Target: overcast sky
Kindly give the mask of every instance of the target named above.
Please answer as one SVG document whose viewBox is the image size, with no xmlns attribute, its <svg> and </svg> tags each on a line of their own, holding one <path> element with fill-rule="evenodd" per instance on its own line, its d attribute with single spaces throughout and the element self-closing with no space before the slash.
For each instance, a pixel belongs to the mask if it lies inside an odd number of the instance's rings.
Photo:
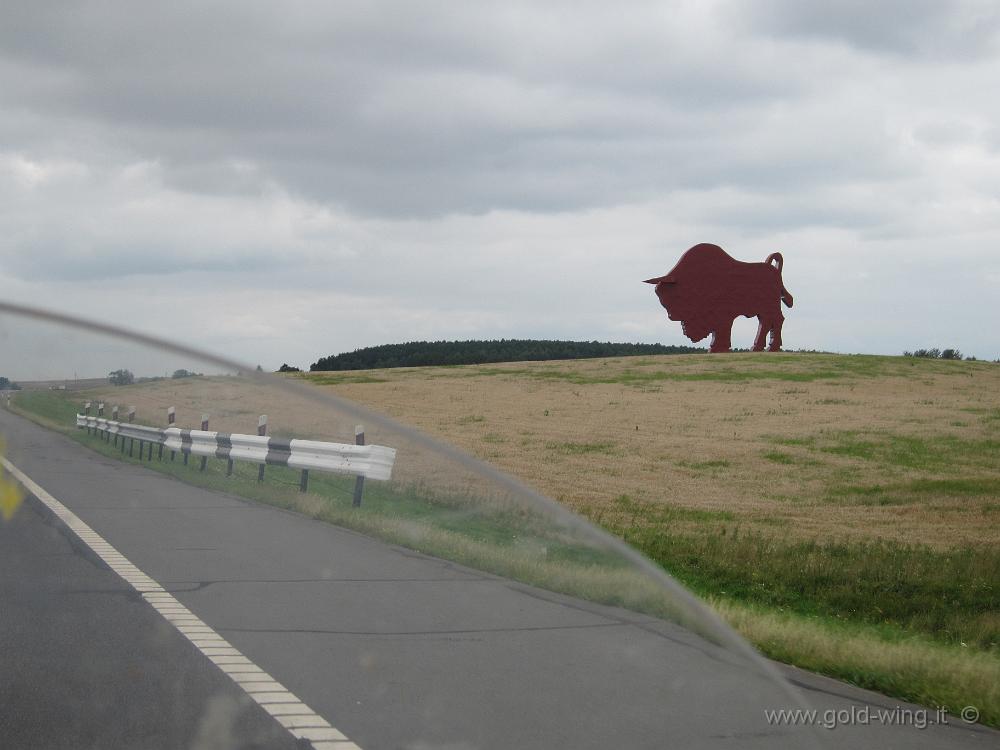
<svg viewBox="0 0 1000 750">
<path fill-rule="evenodd" d="M 994 0 L 600 2 L 415 2 L 49 3 L 5 1 L 0 32 L 0 297 L 136 327 L 270 368 L 287 361 L 305 368 L 321 356 L 370 345 L 420 339 L 517 337 L 688 343 L 641 280 L 666 272 L 688 246 L 713 241 L 741 260 L 762 260 L 774 250 L 785 255 L 784 282 L 797 301 L 785 321 L 785 347 L 890 354 L 921 347 L 954 347 L 983 358 L 1000 358 L 1000 9 Z M 756 324 L 743 319 L 734 330 L 734 346 L 749 346 Z"/>
</svg>

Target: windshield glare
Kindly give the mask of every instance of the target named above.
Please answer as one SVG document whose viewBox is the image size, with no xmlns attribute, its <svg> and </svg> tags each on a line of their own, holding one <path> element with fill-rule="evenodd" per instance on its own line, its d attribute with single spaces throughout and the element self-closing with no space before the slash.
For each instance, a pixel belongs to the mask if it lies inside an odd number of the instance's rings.
<svg viewBox="0 0 1000 750">
<path fill-rule="evenodd" d="M 20 648 L 16 673 L 37 692 L 13 698 L 20 713 L 67 705 L 59 722 L 23 722 L 54 747 L 70 736 L 88 736 L 94 746 L 140 746 L 145 733 L 182 747 L 290 747 L 307 739 L 315 747 L 538 748 L 815 746 L 812 729 L 769 724 L 764 710 L 798 708 L 800 698 L 784 680 L 696 598 L 630 548 L 509 475 L 375 411 L 354 404 L 295 375 L 277 377 L 223 359 L 74 324 L 5 311 L 0 319 L 5 374 L 20 387 L 0 397 L 0 433 L 3 437 L 5 608 L 10 637 Z"/>
</svg>

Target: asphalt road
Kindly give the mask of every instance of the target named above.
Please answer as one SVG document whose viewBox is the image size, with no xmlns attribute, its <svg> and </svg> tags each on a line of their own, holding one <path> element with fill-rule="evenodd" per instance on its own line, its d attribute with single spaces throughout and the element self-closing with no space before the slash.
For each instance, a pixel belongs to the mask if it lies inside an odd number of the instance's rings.
<svg viewBox="0 0 1000 750">
<path fill-rule="evenodd" d="M 213 667 L 185 639 L 40 504 L 29 501 L 9 523 L 0 522 L 0 666 L 0 746 L 7 748 L 206 748 L 221 740 L 240 747 L 295 748 L 295 740 L 226 676 Z"/>
<path fill-rule="evenodd" d="M 797 747 L 803 732 L 766 723 L 763 708 L 795 708 L 784 692 L 754 677 L 736 659 L 675 626 L 632 613 L 559 596 L 419 554 L 278 509 L 190 486 L 151 471 L 100 456 L 69 440 L 0 409 L 0 429 L 11 461 L 204 623 L 363 750 L 386 748 L 538 748 Z M 293 737 L 258 705 L 189 639 L 185 637 L 65 526 L 33 498 L 0 531 L 0 660 L 0 747 L 296 747 Z M 1000 747 L 1000 733 L 950 718 L 950 724 L 918 727 L 873 724 L 817 730 L 820 740 L 838 746 L 885 748 Z M 822 712 L 916 708 L 824 678 L 788 670 L 810 704 Z"/>
</svg>

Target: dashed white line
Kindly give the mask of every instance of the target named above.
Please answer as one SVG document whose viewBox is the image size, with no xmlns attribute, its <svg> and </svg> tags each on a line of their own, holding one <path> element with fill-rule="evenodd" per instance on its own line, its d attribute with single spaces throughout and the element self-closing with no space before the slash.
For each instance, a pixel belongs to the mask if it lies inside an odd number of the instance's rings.
<svg viewBox="0 0 1000 750">
<path fill-rule="evenodd" d="M 139 569 L 70 510 L 1 455 L 0 464 L 32 494 L 45 505 L 117 574 L 142 594 L 143 599 L 155 609 L 211 661 L 238 685 L 269 714 L 296 738 L 308 740 L 315 750 L 361 750 L 358 746 L 266 672 L 257 666 L 185 607 L 154 580 Z"/>
<path fill-rule="evenodd" d="M 286 691 L 279 691 L 277 692 L 269 692 L 253 693 L 252 696 L 256 701 L 263 703 L 301 703 L 293 694 Z"/>
<path fill-rule="evenodd" d="M 294 715 L 277 717 L 277 720 L 284 726 L 289 729 L 318 729 L 325 728 L 325 724 L 317 724 L 314 717 L 307 715 L 302 716 Z"/>
<path fill-rule="evenodd" d="M 265 672 L 251 662 L 245 664 L 227 665 L 226 672 L 231 674 L 250 673 L 266 674 Z"/>
<path fill-rule="evenodd" d="M 274 716 L 289 715 L 301 715 L 310 713 L 311 709 L 303 703 L 299 702 L 293 702 L 289 703 L 269 703 L 267 704 L 261 703 L 262 706 L 265 706 L 266 710 Z M 252 693 L 251 698 L 256 697 Z"/>
<path fill-rule="evenodd" d="M 258 693 L 272 692 L 282 689 L 280 684 L 268 681 L 260 682 L 241 682 L 241 685 L 246 692 L 251 694 Z"/>
</svg>

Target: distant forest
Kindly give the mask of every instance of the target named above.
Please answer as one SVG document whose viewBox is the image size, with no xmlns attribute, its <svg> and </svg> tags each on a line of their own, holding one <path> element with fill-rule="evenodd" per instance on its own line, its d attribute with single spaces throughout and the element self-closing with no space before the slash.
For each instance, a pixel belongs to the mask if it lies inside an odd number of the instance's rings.
<svg viewBox="0 0 1000 750">
<path fill-rule="evenodd" d="M 644 344 L 535 340 L 503 339 L 497 340 L 440 341 L 430 342 L 423 341 L 375 346 L 321 358 L 310 366 L 310 371 L 333 371 L 425 366 L 479 364 L 522 361 L 562 360 L 607 357 L 695 353 L 705 353 L 705 348 L 682 346 L 666 346 L 658 344 Z"/>
</svg>

